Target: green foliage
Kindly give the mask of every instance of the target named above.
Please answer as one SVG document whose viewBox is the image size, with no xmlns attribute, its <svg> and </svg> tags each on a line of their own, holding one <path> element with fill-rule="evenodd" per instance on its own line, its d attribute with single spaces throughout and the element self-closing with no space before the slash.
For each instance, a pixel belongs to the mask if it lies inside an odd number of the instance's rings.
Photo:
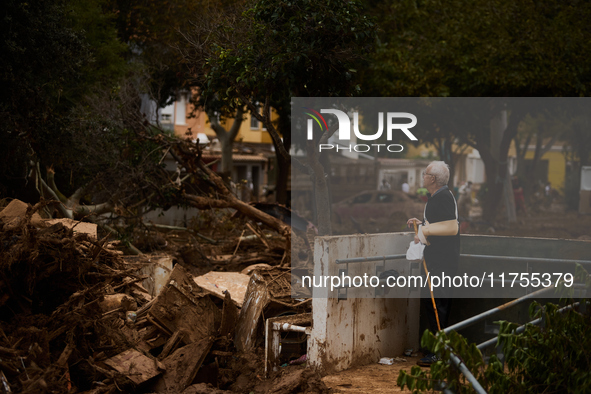
<svg viewBox="0 0 591 394">
<path fill-rule="evenodd" d="M 468 344 L 465 338 L 456 332 L 451 332 L 447 334 L 439 332 L 435 335 L 426 329 L 421 340 L 422 347 L 429 349 L 436 354 L 438 354 L 441 360 L 431 365 L 430 371 L 424 370 L 417 366 L 412 368 L 410 374 L 401 370 L 397 383 L 402 389 L 406 386 L 415 393 L 422 392 L 426 390 L 437 390 L 447 387 L 456 393 L 468 393 L 472 392 L 469 384 L 456 368 L 451 367 L 446 360 L 448 361 L 453 348 L 454 354 L 459 355 L 462 360 L 474 375 L 479 376 L 479 381 L 485 381 L 484 371 L 485 365 L 481 352 L 477 349 L 475 344 Z"/>
<path fill-rule="evenodd" d="M 81 1 L 70 1 L 67 6 L 68 10 L 69 25 L 85 39 L 90 57 L 81 70 L 81 80 L 76 81 L 69 94 L 69 98 L 73 103 L 83 99 L 88 92 L 102 85 L 112 88 L 117 87 L 124 76 L 131 71 L 131 65 L 126 62 L 126 54 L 129 49 L 127 45 L 121 41 L 117 35 L 117 30 L 115 24 L 116 14 L 106 8 L 106 0 L 85 0 Z"/>
<path fill-rule="evenodd" d="M 480 0 L 467 2 L 461 0 L 375 1 L 371 11 L 378 15 L 383 32 L 380 45 L 367 75 L 368 81 L 373 81 L 374 89 L 384 95 L 405 96 L 427 95 L 436 96 L 571 96 L 588 95 L 591 87 L 590 71 L 587 59 L 591 53 L 591 28 L 586 21 L 591 14 L 591 4 L 581 0 L 533 2 L 518 3 L 507 0 Z"/>
<path fill-rule="evenodd" d="M 190 88 L 189 77 L 187 73 L 188 66 L 179 50 L 187 44 L 180 33 L 186 31 L 195 21 L 204 8 L 211 4 L 221 7 L 223 2 L 211 2 L 207 0 L 175 0 L 169 1 L 147 0 L 136 1 L 130 0 L 100 0 L 105 13 L 113 16 L 113 21 L 119 40 L 130 46 L 126 54 L 126 59 L 132 61 L 134 67 L 140 67 L 147 70 L 148 77 L 146 82 L 151 97 L 161 108 L 173 102 L 181 91 Z"/>
<path fill-rule="evenodd" d="M 364 90 L 374 96 L 506 97 L 561 96 L 588 96 L 591 91 L 591 67 L 587 60 L 591 54 L 591 26 L 586 21 L 591 15 L 591 3 L 581 0 L 553 1 L 516 3 L 509 0 L 478 0 L 469 2 L 461 0 L 371 0 L 367 9 L 377 17 L 382 31 L 379 44 L 367 68 L 361 69 Z M 494 221 L 501 192 L 501 182 L 493 183 L 497 179 L 501 180 L 506 175 L 505 156 L 509 145 L 505 144 L 497 160 L 489 153 L 491 140 L 479 132 L 459 127 L 450 129 L 445 136 L 432 134 L 421 141 L 435 143 L 443 137 L 449 142 L 470 134 L 471 145 L 479 151 L 484 162 L 490 192 L 483 204 L 483 218 L 488 221 Z M 454 153 L 440 148 L 443 160 L 453 159 Z M 513 119 L 517 119 L 515 108 L 509 107 Z"/>
<path fill-rule="evenodd" d="M 498 340 L 504 354 L 505 365 L 493 354 L 486 365 L 481 353 L 474 344 L 468 344 L 465 338 L 455 332 L 447 334 L 440 332 L 435 335 L 426 330 L 421 341 L 422 346 L 439 355 L 442 360 L 449 360 L 449 355 L 452 350 L 463 362 L 488 393 L 586 393 L 591 391 L 591 337 L 587 334 L 591 328 L 591 317 L 588 303 L 586 308 L 571 309 L 559 311 L 560 307 L 551 303 L 542 306 L 534 302 L 529 308 L 532 319 L 542 319 L 543 325 L 527 325 L 522 333 L 515 333 L 518 325 L 504 321 L 497 322 L 500 326 Z M 418 367 L 413 367 L 410 373 L 401 371 L 397 383 L 402 388 L 406 387 L 414 392 L 440 389 L 447 386 L 457 393 L 469 393 L 474 392 L 470 384 L 459 374 L 458 370 L 446 361 L 438 361 L 428 370 L 422 370 Z M 580 282 L 590 284 L 588 272 L 578 267 L 575 276 Z"/>
<path fill-rule="evenodd" d="M 38 152 L 43 152 L 50 156 L 57 153 L 59 144 L 64 142 L 62 128 L 66 122 L 60 100 L 71 82 L 79 79 L 81 67 L 88 61 L 89 57 L 83 38 L 72 29 L 67 27 L 66 7 L 63 1 L 38 1 L 28 2 L 16 0 L 9 0 L 3 5 L 0 17 L 0 50 L 2 54 L 0 58 L 0 115 L 3 120 L 0 124 L 0 138 L 3 142 L 2 156 L 10 158 L 3 162 L 1 173 L 16 176 L 19 170 L 18 166 L 31 148 Z"/>
<path fill-rule="evenodd" d="M 235 20 L 227 21 L 219 27 L 223 33 L 212 43 L 211 52 L 206 65 L 207 71 L 203 86 L 204 100 L 215 96 L 230 107 L 238 92 L 246 97 L 270 97 L 272 105 L 292 96 L 351 96 L 358 88 L 354 83 L 359 61 L 371 50 L 375 37 L 375 26 L 369 18 L 361 15 L 360 3 L 356 1 L 339 1 L 321 2 L 309 0 L 295 2 L 289 1 L 260 0 L 254 2 Z"/>
<path fill-rule="evenodd" d="M 149 14 L 150 4 L 135 5 L 142 10 L 139 27 L 117 28 L 126 25 L 125 17 L 140 15 L 134 7 L 122 1 L 116 4 L 109 0 L 63 0 L 31 1 L 9 0 L 0 11 L 0 48 L 4 54 L 0 59 L 0 111 L 3 121 L 0 125 L 0 154 L 3 158 L 0 168 L 0 195 L 21 196 L 25 187 L 35 188 L 29 177 L 31 160 L 38 161 L 41 169 L 53 167 L 58 188 L 67 196 L 90 181 L 97 186 L 92 192 L 103 199 L 118 198 L 130 203 L 134 196 L 146 197 L 148 188 L 170 181 L 160 172 L 161 153 L 155 144 L 138 139 L 137 133 L 149 128 L 140 111 L 140 95 L 147 92 L 147 84 L 158 85 L 162 104 L 169 99 L 171 86 L 178 87 L 177 71 L 157 62 L 161 57 L 181 68 L 181 63 L 165 53 L 177 53 L 170 45 L 178 27 L 187 22 L 189 13 L 195 10 L 196 5 L 180 1 L 155 8 Z M 164 23 L 167 16 L 162 7 L 175 10 L 173 23 Z M 162 193 L 159 204 L 168 205 L 169 196 Z M 142 29 L 149 31 L 149 35 L 141 35 Z M 133 58 L 129 44 L 135 49 Z"/>
<path fill-rule="evenodd" d="M 86 144 L 92 144 L 102 137 L 108 138 L 104 133 L 91 135 L 87 130 L 80 130 L 81 124 L 88 122 L 80 111 L 88 95 L 107 86 L 109 90 L 119 85 L 120 78 L 129 70 L 122 56 L 126 47 L 117 40 L 111 16 L 103 12 L 100 0 L 71 1 L 67 0 L 32 1 L 10 0 L 2 7 L 0 29 L 0 49 L 4 55 L 0 58 L 0 84 L 4 87 L 0 91 L 0 111 L 3 121 L 0 125 L 0 138 L 3 142 L 0 153 L 5 159 L 0 166 L 0 182 L 4 186 L 1 192 L 15 196 L 26 181 L 29 161 L 35 158 L 45 165 L 70 173 L 76 166 L 85 167 L 83 150 L 79 149 L 80 135 L 87 134 Z"/>
<path fill-rule="evenodd" d="M 579 196 L 582 166 L 586 166 L 591 164 L 591 135 L 589 131 L 591 124 L 590 118 L 585 115 L 573 119 L 570 123 L 564 134 L 564 140 L 563 153 L 567 164 L 564 189 L 565 201 L 569 209 L 578 210 L 579 206 Z"/>
<path fill-rule="evenodd" d="M 528 326 L 523 334 L 516 335 L 512 333 L 516 326 L 502 321 L 499 336 L 510 374 L 504 376 L 499 369 L 492 371 L 498 375 L 494 388 L 499 392 L 552 392 L 586 393 L 591 389 L 591 360 L 589 352 L 590 341 L 587 334 L 591 325 L 591 320 L 589 316 L 572 310 L 562 313 L 558 312 L 559 306 L 551 304 L 547 304 L 544 309 L 533 303 L 531 310 L 535 308 L 536 312 L 532 313 L 532 317 L 537 318 L 543 317 L 545 326 Z"/>
<path fill-rule="evenodd" d="M 587 96 L 591 90 L 591 68 L 586 60 L 591 54 L 591 27 L 585 21 L 591 14 L 591 3 L 579 0 L 516 3 L 508 0 L 478 0 L 469 2 L 461 0 L 375 0 L 370 2 L 369 12 L 377 16 L 381 28 L 380 41 L 368 68 L 362 70 L 364 89 L 375 96 L 504 97 L 561 96 Z M 500 185 L 507 172 L 505 163 L 509 145 L 504 140 L 499 159 L 489 145 L 491 140 L 480 130 L 458 127 L 427 136 L 421 141 L 439 144 L 442 158 L 447 161 L 453 160 L 455 154 L 437 141 L 443 138 L 449 143 L 468 135 L 467 142 L 479 151 L 484 162 L 489 190 L 487 200 L 483 202 L 483 219 L 494 222 L 502 189 Z M 515 107 L 507 106 L 511 114 L 509 121 L 517 120 L 519 111 Z M 511 125 L 504 135 L 509 138 L 514 130 Z"/>
</svg>

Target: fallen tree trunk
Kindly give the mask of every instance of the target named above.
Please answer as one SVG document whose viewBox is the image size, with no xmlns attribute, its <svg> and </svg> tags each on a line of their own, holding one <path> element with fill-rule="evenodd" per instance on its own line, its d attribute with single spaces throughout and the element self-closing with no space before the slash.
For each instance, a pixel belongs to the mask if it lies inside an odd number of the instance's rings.
<svg viewBox="0 0 591 394">
<path fill-rule="evenodd" d="M 284 257 L 282 261 L 282 265 L 287 265 L 290 261 L 289 256 L 291 248 L 291 227 L 280 220 L 238 199 L 229 189 L 221 177 L 204 164 L 201 158 L 201 152 L 198 146 L 194 144 L 187 145 L 178 144 L 173 146 L 171 152 L 177 161 L 183 165 L 187 170 L 194 173 L 200 171 L 204 174 L 211 185 L 215 187 L 218 198 L 207 197 L 184 193 L 183 196 L 190 205 L 199 209 L 224 208 L 231 208 L 258 222 L 261 222 L 278 232 L 286 241 L 286 245 Z"/>
<path fill-rule="evenodd" d="M 231 208 L 235 209 L 241 213 L 256 221 L 261 222 L 273 229 L 283 236 L 290 234 L 290 227 L 278 219 L 265 213 L 246 203 L 240 200 L 236 197 L 222 200 L 188 194 L 183 195 L 192 206 L 199 209 L 224 208 Z"/>
</svg>

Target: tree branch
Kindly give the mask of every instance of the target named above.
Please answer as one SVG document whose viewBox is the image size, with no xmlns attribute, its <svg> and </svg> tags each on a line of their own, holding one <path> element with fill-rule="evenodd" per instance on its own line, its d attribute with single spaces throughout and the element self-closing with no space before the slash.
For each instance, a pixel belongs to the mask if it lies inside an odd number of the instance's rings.
<svg viewBox="0 0 591 394">
<path fill-rule="evenodd" d="M 55 172 L 52 167 L 48 167 L 50 168 L 47 168 L 47 183 L 48 185 L 58 198 L 63 204 L 67 204 L 67 197 L 60 192 L 55 183 L 55 177 L 54 179 Z"/>
<path fill-rule="evenodd" d="M 241 125 L 243 121 L 243 117 L 244 113 L 243 106 L 239 106 L 236 113 L 233 124 L 232 125 L 228 133 L 228 137 L 229 141 L 234 141 L 240 129 Z"/>
<path fill-rule="evenodd" d="M 256 106 L 241 93 L 238 90 L 238 94 L 242 103 L 248 107 L 251 112 L 251 115 L 255 116 L 258 120 L 264 124 L 272 139 L 274 146 L 277 151 L 282 157 L 286 161 L 290 160 L 290 155 L 285 148 L 282 143 L 279 134 L 272 123 L 270 119 L 270 110 L 269 99 L 267 95 L 263 111 L 264 115 L 259 114 Z"/>
<path fill-rule="evenodd" d="M 44 181 L 39 172 L 38 167 L 36 167 L 36 176 L 41 187 L 40 194 L 45 198 L 49 200 L 53 199 L 58 202 L 57 207 L 60 211 L 63 216 L 70 219 L 74 219 L 72 210 L 67 208 L 60 200 L 59 198 L 49 185 Z"/>
</svg>

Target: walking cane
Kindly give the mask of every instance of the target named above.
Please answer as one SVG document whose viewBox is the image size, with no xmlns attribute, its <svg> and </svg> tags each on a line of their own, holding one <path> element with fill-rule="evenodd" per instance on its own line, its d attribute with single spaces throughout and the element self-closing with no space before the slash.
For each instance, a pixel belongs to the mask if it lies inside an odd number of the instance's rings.
<svg viewBox="0 0 591 394">
<path fill-rule="evenodd" d="M 433 307 L 437 323 L 438 330 L 441 331 L 440 321 L 439 320 L 438 313 L 431 284 L 431 282 L 428 271 L 425 258 L 423 256 L 423 266 L 426 274 L 430 292 Z M 413 221 L 414 227 L 415 235 L 418 235 L 418 229 L 416 221 Z"/>
</svg>

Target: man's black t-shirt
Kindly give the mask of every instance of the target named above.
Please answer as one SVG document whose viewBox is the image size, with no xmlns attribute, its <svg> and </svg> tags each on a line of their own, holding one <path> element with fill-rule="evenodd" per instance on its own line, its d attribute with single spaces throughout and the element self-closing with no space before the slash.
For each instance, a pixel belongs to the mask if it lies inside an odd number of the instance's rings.
<svg viewBox="0 0 591 394">
<path fill-rule="evenodd" d="M 457 235 L 447 236 L 429 236 L 428 240 L 430 244 L 425 247 L 424 251 L 424 255 L 429 271 L 433 274 L 439 274 L 443 272 L 447 275 L 455 275 L 459 261 L 460 249 L 460 236 L 458 231 Z M 437 191 L 432 196 L 428 194 L 428 200 L 425 209 L 425 218 L 430 224 L 450 220 L 457 220 L 457 204 L 453 195 L 447 186 L 444 186 Z"/>
</svg>

